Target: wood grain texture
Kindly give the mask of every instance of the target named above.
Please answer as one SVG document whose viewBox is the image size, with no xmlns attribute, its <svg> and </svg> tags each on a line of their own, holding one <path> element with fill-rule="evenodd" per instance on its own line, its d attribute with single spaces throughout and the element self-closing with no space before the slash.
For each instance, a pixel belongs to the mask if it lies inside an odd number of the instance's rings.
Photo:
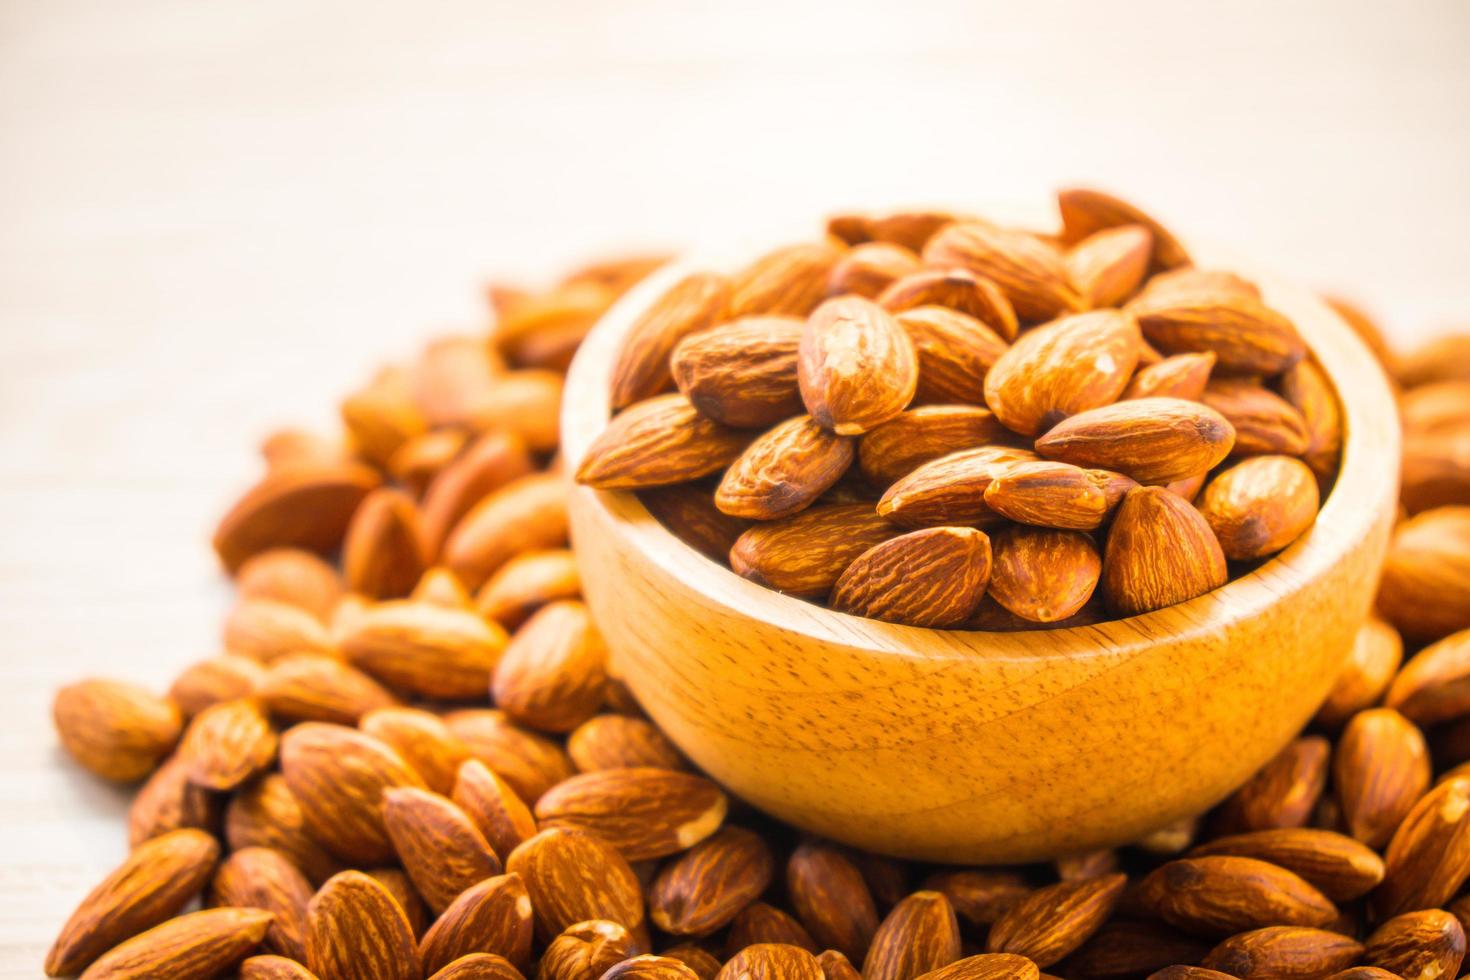
<svg viewBox="0 0 1470 980">
<path fill-rule="evenodd" d="M 652 518 L 632 494 L 576 489 L 571 519 L 587 600 L 597 616 L 617 668 L 655 720 L 694 761 L 744 799 L 806 829 L 874 851 L 945 862 L 1016 862 L 1121 843 L 1213 804 L 1280 748 L 1317 709 L 1368 608 L 1397 497 L 1396 459 L 1399 438 L 1390 392 L 1366 349 L 1322 303 L 1305 291 L 1206 251 L 1204 261 L 1238 269 L 1259 282 L 1269 302 L 1293 318 L 1345 398 L 1346 440 L 1342 475 L 1312 529 L 1287 551 L 1247 576 L 1194 600 L 1145 615 L 1072 630 L 1002 634 L 922 630 L 845 616 L 754 585 L 683 545 Z M 607 357 L 639 308 L 697 262 L 663 271 L 632 294 L 597 327 L 574 363 L 563 413 L 564 451 L 574 464 L 607 419 Z"/>
</svg>

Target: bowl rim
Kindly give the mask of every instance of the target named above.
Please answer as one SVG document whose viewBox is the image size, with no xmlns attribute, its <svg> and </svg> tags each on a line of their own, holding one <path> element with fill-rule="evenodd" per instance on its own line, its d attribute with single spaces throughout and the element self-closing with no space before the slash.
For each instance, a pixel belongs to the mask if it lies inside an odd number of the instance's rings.
<svg viewBox="0 0 1470 980">
<path fill-rule="evenodd" d="M 839 612 L 749 581 L 683 542 L 654 518 L 632 490 L 605 491 L 574 484 L 570 491 L 602 512 L 604 523 L 647 559 L 709 600 L 737 614 L 819 640 L 907 658 L 977 655 L 1021 661 L 1050 656 L 1101 654 L 1165 634 L 1177 639 L 1214 632 L 1230 622 L 1258 614 L 1303 587 L 1348 555 L 1361 539 L 1371 534 L 1385 508 L 1397 506 L 1399 435 L 1397 408 L 1385 373 L 1360 337 L 1320 297 L 1220 248 L 1186 242 L 1197 267 L 1230 269 L 1257 283 L 1267 304 L 1291 318 L 1338 395 L 1343 431 L 1339 474 L 1312 527 L 1290 546 L 1252 570 L 1201 596 L 1147 613 L 1068 628 L 1004 631 L 926 628 L 890 623 Z M 731 271 L 775 247 L 770 241 L 701 249 L 675 259 L 639 283 L 607 311 L 585 338 L 568 372 L 561 414 L 561 450 L 566 473 L 573 474 L 593 441 L 608 422 L 612 368 L 623 337 L 647 308 L 674 284 L 694 271 Z M 1007 220 L 1030 227 L 1044 227 L 1031 213 L 1002 208 Z M 995 207 L 968 213 L 996 214 Z"/>
</svg>

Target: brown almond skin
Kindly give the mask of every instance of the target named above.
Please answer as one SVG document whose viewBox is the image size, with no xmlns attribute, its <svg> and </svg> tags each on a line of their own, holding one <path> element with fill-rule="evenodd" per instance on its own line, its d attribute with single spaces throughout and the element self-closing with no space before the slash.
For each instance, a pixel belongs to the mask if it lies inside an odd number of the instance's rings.
<svg viewBox="0 0 1470 980">
<path fill-rule="evenodd" d="M 1161 487 L 1138 487 L 1129 492 L 1117 509 L 1108 536 L 1102 563 L 1101 581 L 1104 598 L 1110 609 L 1121 615 L 1136 615 L 1183 602 L 1224 585 L 1229 578 L 1224 555 L 1206 520 L 1190 504 Z"/>
<path fill-rule="evenodd" d="M 1186 935 L 1158 922 L 1150 921 L 1134 921 L 1118 918 L 1105 923 L 1067 962 L 1067 968 L 1076 975 L 1093 978 L 1140 977 L 1175 964 L 1199 962 L 1210 950 L 1209 941 Z"/>
<path fill-rule="evenodd" d="M 128 843 L 134 848 L 148 840 L 170 831 L 189 828 L 214 832 L 218 827 L 222 801 L 217 795 L 190 782 L 182 759 L 175 755 L 166 760 L 144 783 L 130 806 L 128 821 Z"/>
<path fill-rule="evenodd" d="M 263 943 L 265 949 L 298 960 L 305 959 L 306 910 L 315 890 L 298 868 L 281 852 L 265 848 L 246 848 L 234 852 L 219 866 L 211 885 L 209 905 L 263 909 L 274 916 Z"/>
<path fill-rule="evenodd" d="M 531 804 L 553 786 L 567 778 L 575 771 L 560 743 L 518 726 L 504 712 L 493 709 L 465 709 L 447 714 L 443 717 L 450 730 L 465 743 L 472 756 L 489 766 L 510 785 L 521 799 Z"/>
<path fill-rule="evenodd" d="M 240 964 L 239 980 L 320 980 L 302 964 L 290 958 L 272 954 L 250 956 Z"/>
<path fill-rule="evenodd" d="M 495 376 L 503 367 L 488 345 L 478 338 L 461 335 L 449 335 L 435 338 L 428 343 L 411 366 L 396 368 L 402 377 L 388 381 L 404 388 L 430 428 L 465 424 L 475 406 L 495 384 Z M 380 374 L 379 385 L 385 383 Z"/>
<path fill-rule="evenodd" d="M 1015 463 L 1003 470 L 985 490 L 985 503 L 991 510 L 1019 523 L 1057 529 L 1091 530 L 1101 525 L 1109 510 L 1108 496 L 1085 469 L 1062 463 L 1040 461 L 1033 463 Z"/>
<path fill-rule="evenodd" d="M 446 908 L 424 935 L 419 945 L 419 952 L 426 973 L 441 969 L 459 958 L 476 953 L 491 953 L 502 957 L 518 969 L 524 969 L 529 962 L 534 933 L 534 923 L 528 889 L 518 874 L 511 873 L 488 878 L 465 890 Z"/>
<path fill-rule="evenodd" d="M 690 767 L 673 743 L 653 724 L 643 719 L 617 714 L 603 714 L 588 720 L 570 734 L 566 750 L 579 771 L 584 772 L 618 768 L 648 767 L 683 770 Z"/>
<path fill-rule="evenodd" d="M 1068 277 L 1086 308 L 1094 309 L 1121 306 L 1137 289 L 1147 272 L 1153 248 L 1153 234 L 1142 225 L 1125 225 L 1096 232 L 1071 246 L 1064 257 Z"/>
<path fill-rule="evenodd" d="M 1315 520 L 1319 503 L 1317 479 L 1307 465 L 1290 456 L 1266 455 L 1245 460 L 1218 474 L 1205 488 L 1198 506 L 1228 559 L 1242 561 L 1254 560 L 1280 551 L 1300 537 Z"/>
<path fill-rule="evenodd" d="M 453 788 L 459 767 L 468 759 L 468 750 L 436 714 L 423 710 L 403 707 L 390 707 L 375 710 L 362 717 L 359 727 L 391 748 L 420 775 L 430 790 L 447 796 Z"/>
<path fill-rule="evenodd" d="M 1066 418 L 1035 441 L 1036 453 L 1046 458 L 1123 473 L 1143 484 L 1163 484 L 1206 472 L 1225 459 L 1234 445 L 1235 434 L 1231 425 L 1217 412 L 1203 404 L 1170 398 L 1146 398 L 1119 402 Z"/>
<path fill-rule="evenodd" d="M 1314 928 L 1294 926 L 1271 926 L 1237 934 L 1218 944 L 1202 962 L 1203 967 L 1246 980 L 1292 980 L 1319 977 L 1336 972 L 1354 964 L 1362 956 L 1363 946 L 1351 938 L 1338 933 Z"/>
<path fill-rule="evenodd" d="M 994 282 L 963 269 L 924 269 L 893 283 L 876 301 L 890 312 L 900 313 L 926 307 L 936 307 L 954 311 L 979 322 L 1005 342 L 1013 341 L 1017 337 L 1018 325 L 1016 314 L 1005 294 Z"/>
<path fill-rule="evenodd" d="M 449 799 L 426 790 L 414 788 L 389 788 L 383 794 L 383 817 L 388 834 L 400 861 L 419 893 L 435 914 L 441 913 L 466 889 L 501 872 L 501 863 L 488 843 L 467 815 Z"/>
<path fill-rule="evenodd" d="M 845 250 L 826 242 L 800 244 L 777 249 L 758 259 L 732 277 L 730 312 L 732 318 L 764 314 L 806 316 L 823 300 L 832 270 L 843 257 Z"/>
<path fill-rule="evenodd" d="M 1108 875 L 1071 882 L 1063 882 L 1040 889 L 1019 900 L 991 927 L 986 944 L 987 952 L 1011 953 L 1027 957 L 1043 969 L 1057 963 L 1087 941 L 1109 917 L 1122 897 L 1127 878 L 1121 874 Z"/>
<path fill-rule="evenodd" d="M 447 608 L 419 601 L 397 600 L 371 606 L 341 635 L 341 648 L 348 662 L 395 689 L 442 700 L 466 699 L 481 696 L 490 683 L 491 673 L 507 648 L 508 638 L 503 629 L 466 610 Z"/>
<path fill-rule="evenodd" d="M 403 597 L 412 590 L 428 565 L 428 555 L 416 505 L 406 493 L 390 488 L 379 488 L 368 495 L 355 513 L 346 533 L 343 548 L 344 579 L 352 592 L 379 599 Z"/>
<path fill-rule="evenodd" d="M 687 276 L 674 285 L 649 307 L 627 333 L 613 368 L 611 386 L 611 406 L 615 411 L 668 390 L 673 382 L 669 367 L 669 356 L 681 339 L 714 326 L 726 314 L 730 300 L 730 283 L 723 275 L 701 272 Z"/>
<path fill-rule="evenodd" d="M 918 891 L 899 902 L 877 928 L 863 962 L 863 980 L 910 980 L 952 964 L 961 957 L 960 935 L 954 911 L 947 898 L 938 892 Z"/>
<path fill-rule="evenodd" d="M 495 669 L 491 690 L 495 703 L 516 721 L 545 732 L 568 732 L 592 716 L 601 708 L 606 680 L 606 647 L 585 605 L 580 600 L 561 600 L 542 607 L 517 631 Z"/>
<path fill-rule="evenodd" d="M 1216 855 L 1175 860 L 1151 872 L 1140 885 L 1139 900 L 1167 923 L 1189 932 L 1222 937 L 1269 925 L 1325 926 L 1335 919 L 1338 911 L 1331 901 L 1297 875 L 1281 867 L 1254 858 Z"/>
<path fill-rule="evenodd" d="M 347 871 L 330 878 L 308 905 L 307 966 L 323 980 L 416 980 L 423 975 L 418 952 L 409 923 L 399 905 L 382 885 L 367 875 L 357 871 Z"/>
<path fill-rule="evenodd" d="M 451 531 L 483 498 L 533 473 L 535 465 L 524 439 L 513 433 L 496 430 L 481 435 L 431 481 L 424 492 L 420 507 L 421 529 L 427 554 L 438 557 Z"/>
<path fill-rule="evenodd" d="M 190 723 L 179 746 L 179 752 L 191 781 L 206 788 L 218 791 L 228 791 L 238 786 L 251 776 L 270 766 L 276 757 L 277 736 L 257 699 L 247 698 L 223 702 L 206 709 Z"/>
<path fill-rule="evenodd" d="M 269 662 L 286 655 L 310 652 L 327 654 L 334 653 L 332 640 L 322 622 L 309 612 L 291 604 L 268 599 L 249 599 L 237 603 L 227 615 L 223 627 L 223 640 L 227 652 Z"/>
<path fill-rule="evenodd" d="M 339 547 L 352 515 L 365 496 L 380 483 L 380 475 L 370 468 L 357 463 L 314 461 L 277 466 L 239 499 L 219 524 L 212 543 L 224 567 L 234 573 L 253 555 L 273 548 L 292 547 L 327 555 Z"/>
<path fill-rule="evenodd" d="M 576 923 L 599 918 L 612 920 L 632 931 L 644 922 L 644 903 L 639 881 L 625 858 L 612 846 L 589 832 L 565 828 L 548 828 L 522 843 L 506 859 L 507 872 L 520 875 L 530 896 L 539 935 L 548 940 Z"/>
<path fill-rule="evenodd" d="M 353 729 L 320 723 L 305 723 L 288 730 L 281 739 L 281 769 L 289 788 L 299 807 L 303 824 L 314 837 L 344 860 L 368 864 L 385 862 L 395 855 L 382 820 L 381 806 L 384 790 L 396 787 L 424 788 L 421 778 L 395 753 L 380 741 Z"/>
<path fill-rule="evenodd" d="M 815 940 L 821 945 L 839 951 L 852 961 L 862 962 L 879 922 L 874 900 L 860 870 L 839 847 L 821 842 L 804 842 L 793 851 L 787 863 L 786 874 L 787 893 L 792 909 Z"/>
<path fill-rule="evenodd" d="M 604 980 L 618 980 L 622 978 L 649 978 L 649 980 L 699 980 L 699 976 L 688 965 L 677 959 L 649 954 L 644 954 L 623 961 L 610 968 L 602 975 Z"/>
<path fill-rule="evenodd" d="M 1220 373 L 1276 375 L 1300 361 L 1305 353 L 1305 345 L 1290 320 L 1256 299 L 1242 294 L 1200 291 L 1191 293 L 1180 292 L 1152 299 L 1144 297 L 1132 305 L 1145 338 L 1166 355 L 1210 351 L 1215 352 Z"/>
<path fill-rule="evenodd" d="M 560 474 L 538 473 L 520 478 L 484 497 L 455 525 L 445 542 L 441 559 L 469 590 L 476 590 L 505 563 L 517 555 L 527 551 L 564 547 L 567 542 L 568 521 L 566 509 L 567 483 Z"/>
<path fill-rule="evenodd" d="M 1349 722 L 1339 739 L 1335 754 L 1333 771 L 1336 794 L 1349 835 L 1371 847 L 1381 848 L 1388 842 L 1403 819 L 1429 786 L 1431 769 L 1427 745 L 1420 730 L 1392 708 L 1379 708 L 1360 712 Z"/>
<path fill-rule="evenodd" d="M 389 894 L 403 911 L 415 936 L 421 936 L 429 924 L 430 912 L 406 872 L 397 867 L 381 867 L 367 870 L 366 873 L 386 889 Z"/>
<path fill-rule="evenodd" d="M 1004 518 L 990 510 L 984 501 L 984 494 L 990 483 L 1014 463 L 1035 461 L 1035 455 L 1026 450 L 1002 446 L 983 446 L 957 451 L 919 465 L 889 487 L 877 504 L 877 512 L 900 527 L 917 528 L 945 525 L 968 525 L 991 526 L 1005 522 Z"/>
<path fill-rule="evenodd" d="M 315 721 L 354 725 L 369 711 L 397 706 L 399 700 L 373 678 L 335 657 L 316 654 L 302 654 L 283 657 L 270 664 L 258 692 L 259 698 L 274 717 L 290 722 Z"/>
<path fill-rule="evenodd" d="M 1165 358 L 1158 363 L 1138 368 L 1119 400 L 1153 397 L 1167 397 L 1198 401 L 1207 385 L 1216 360 L 1213 351 L 1176 355 Z"/>
<path fill-rule="evenodd" d="M 1148 980 L 1225 980 L 1232 975 L 1198 966 L 1174 965 L 1157 971 L 1150 975 Z"/>
<path fill-rule="evenodd" d="M 825 980 L 821 968 L 813 954 L 797 946 L 780 943 L 756 943 L 745 947 L 734 954 L 721 969 L 715 980 Z"/>
<path fill-rule="evenodd" d="M 834 296 L 852 294 L 875 300 L 892 283 L 921 269 L 918 256 L 911 250 L 900 245 L 886 242 L 865 242 L 855 246 L 833 268 L 827 281 L 827 296 Z"/>
<path fill-rule="evenodd" d="M 1385 852 L 1385 880 L 1372 896 L 1373 909 L 1382 917 L 1443 905 L 1456 895 L 1470 876 L 1470 776 L 1450 776 L 1419 799 L 1400 824 Z"/>
<path fill-rule="evenodd" d="M 1063 418 L 1115 402 L 1129 382 L 1137 362 L 1140 340 L 1137 324 L 1129 314 L 1114 310 L 1102 310 L 1064 317 L 1025 332 L 993 365 L 985 377 L 985 403 L 1008 428 L 1031 437 L 1047 430 Z"/>
<path fill-rule="evenodd" d="M 1404 913 L 1384 922 L 1365 941 L 1364 959 L 1367 964 L 1408 980 L 1435 980 L 1442 977 L 1451 978 L 1457 975 L 1466 951 L 1466 935 L 1456 917 L 1440 908 Z"/>
<path fill-rule="evenodd" d="M 725 926 L 747 905 L 765 891 L 774 874 L 774 859 L 766 842 L 757 834 L 743 828 L 728 826 L 698 844 L 663 867 L 648 889 L 649 918 L 663 931 L 676 935 L 703 935 Z"/>
<path fill-rule="evenodd" d="M 1041 975 L 1035 963 L 1023 956 L 1004 953 L 985 953 L 962 958 L 948 965 L 921 975 L 921 980 L 1039 980 Z"/>
<path fill-rule="evenodd" d="M 429 484 L 457 457 L 468 441 L 470 434 L 456 429 L 442 429 L 423 433 L 408 440 L 396 450 L 386 464 L 387 471 L 416 499 L 421 499 Z"/>
<path fill-rule="evenodd" d="M 1307 446 L 1301 457 L 1320 479 L 1327 481 L 1335 477 L 1340 461 L 1342 441 L 1342 426 L 1341 409 L 1335 391 L 1323 370 L 1312 359 L 1304 359 L 1282 374 L 1280 385 L 1282 397 L 1300 413 L 1307 431 Z"/>
<path fill-rule="evenodd" d="M 530 810 L 509 784 L 477 759 L 469 759 L 459 767 L 451 798 L 470 818 L 497 855 L 507 855 L 522 842 L 536 834 L 537 827 Z"/>
<path fill-rule="evenodd" d="M 115 945 L 174 916 L 208 881 L 219 855 L 219 846 L 212 836 L 198 830 L 181 828 L 138 845 L 118 867 L 88 893 L 66 922 L 46 957 L 45 970 L 48 976 L 74 975 Z"/>
<path fill-rule="evenodd" d="M 668 394 L 637 403 L 615 417 L 592 444 L 576 472 L 577 482 L 600 489 L 637 489 L 685 482 L 716 473 L 735 460 L 744 449 L 749 437 L 704 416 L 681 394 Z"/>
<path fill-rule="evenodd" d="M 755 525 L 742 534 L 730 549 L 729 558 L 732 569 L 741 576 L 781 592 L 804 597 L 826 596 L 842 573 L 857 557 L 870 548 L 900 533 L 894 525 L 876 512 L 871 504 L 815 505 L 786 520 Z"/>
<path fill-rule="evenodd" d="M 985 376 L 1007 349 L 1007 344 L 1000 334 L 973 316 L 941 306 L 922 306 L 895 314 L 896 319 L 913 341 L 918 359 L 919 377 L 914 400 L 916 404 L 983 404 Z"/>
<path fill-rule="evenodd" d="M 1011 525 L 991 532 L 994 561 L 988 594 L 1008 611 L 1030 622 L 1052 623 L 1067 619 L 1080 611 L 1091 598 L 1098 584 L 1102 563 L 1092 539 L 1077 531 Z"/>
<path fill-rule="evenodd" d="M 83 980 L 145 980 L 156 977 L 209 977 L 224 973 L 244 959 L 261 941 L 271 921 L 270 913 L 257 909 L 218 908 L 199 911 L 171 919 L 120 944 L 95 961 L 82 975 Z"/>
<path fill-rule="evenodd" d="M 483 585 L 475 599 L 475 609 L 482 617 L 495 621 L 507 630 L 515 630 L 539 607 L 557 599 L 578 599 L 582 597 L 580 577 L 573 554 L 569 549 L 558 548 L 525 552 L 510 559 Z M 682 491 L 678 487 L 645 492 L 640 498 L 647 504 L 648 495 Z"/>
<path fill-rule="evenodd" d="M 921 465 L 956 451 L 1011 441 L 1015 437 L 986 409 L 968 405 L 927 405 L 911 409 L 865 434 L 858 443 L 858 463 L 863 476 L 874 486 L 886 488 Z"/>
<path fill-rule="evenodd" d="M 816 957 L 822 970 L 825 980 L 860 980 L 861 975 L 844 954 L 836 950 L 831 949 L 823 951 Z"/>
<path fill-rule="evenodd" d="M 523 974 L 505 958 L 492 953 L 473 953 L 457 959 L 432 975 L 428 980 L 524 980 Z"/>
<path fill-rule="evenodd" d="M 683 542 L 717 563 L 726 564 L 730 550 L 742 534 L 751 528 L 753 522 L 726 514 L 718 509 L 709 488 L 703 482 L 638 491 L 639 500 L 660 523 Z"/>
<path fill-rule="evenodd" d="M 288 603 L 308 611 L 322 621 L 327 620 L 343 593 L 343 583 L 335 568 L 316 554 L 300 549 L 280 548 L 259 552 L 243 563 L 235 575 L 235 587 L 240 598 L 264 598 Z"/>
<path fill-rule="evenodd" d="M 927 265 L 937 268 L 963 268 L 994 282 L 1008 298 L 1020 319 L 1028 321 L 1043 321 L 1080 308 L 1081 300 L 1069 282 L 1064 264 L 1058 252 L 1032 235 L 979 222 L 955 222 L 941 229 L 924 246 L 922 257 Z"/>
<path fill-rule="evenodd" d="M 1274 392 L 1252 381 L 1222 377 L 1209 382 L 1201 400 L 1222 415 L 1237 432 L 1233 452 L 1240 457 L 1267 454 L 1302 455 L 1310 445 L 1308 430 L 1300 412 Z"/>
<path fill-rule="evenodd" d="M 760 944 L 785 944 L 816 954 L 820 948 L 801 924 L 788 913 L 764 902 L 756 901 L 747 906 L 735 919 L 728 930 L 725 945 L 725 956 L 729 959 L 734 957 L 747 947 Z"/>
<path fill-rule="evenodd" d="M 1186 250 L 1166 228 L 1134 205 L 1110 194 L 1087 188 L 1067 188 L 1058 192 L 1059 209 L 1063 225 L 1063 241 L 1072 244 L 1080 242 L 1102 230 L 1130 225 L 1142 226 L 1150 232 L 1152 243 L 1152 269 L 1169 269 L 1189 265 L 1191 260 Z"/>
<path fill-rule="evenodd" d="M 541 957 L 537 975 L 538 980 L 596 980 L 615 964 L 636 955 L 634 938 L 623 925 L 611 921 L 594 919 L 573 924 L 551 940 Z"/>
<path fill-rule="evenodd" d="M 725 425 L 738 428 L 763 428 L 804 412 L 797 377 L 798 350 L 804 328 L 804 320 L 793 317 L 760 316 L 737 320 L 687 338 L 673 350 L 671 368 L 678 389 L 702 415 Z"/>
<path fill-rule="evenodd" d="M 248 657 L 226 654 L 195 662 L 185 669 L 170 686 L 168 697 L 186 716 L 193 717 L 217 702 L 249 697 L 255 695 L 266 673 L 262 664 Z"/>
<path fill-rule="evenodd" d="M 715 783 L 695 774 L 650 768 L 631 768 L 578 774 L 556 785 L 537 801 L 534 812 L 542 828 L 574 828 L 595 834 L 618 849 L 628 861 L 639 861 L 668 856 L 692 846 L 718 829 L 727 810 L 727 798 Z"/>
<path fill-rule="evenodd" d="M 1397 526 L 1382 573 L 1377 601 L 1379 612 L 1408 639 L 1430 642 L 1470 627 L 1470 505 L 1426 510 Z"/>
<path fill-rule="evenodd" d="M 1224 834 L 1307 825 L 1326 785 L 1331 747 L 1326 739 L 1318 735 L 1298 736 L 1225 801 L 1217 814 L 1219 828 Z"/>
<path fill-rule="evenodd" d="M 175 704 L 133 684 L 102 679 L 88 679 L 59 689 L 52 705 L 52 719 L 63 747 L 74 760 L 96 775 L 116 782 L 133 782 L 149 775 L 173 749 L 182 729 L 182 716 Z"/>
<path fill-rule="evenodd" d="M 1464 425 L 1454 431 L 1442 433 L 1411 433 L 1404 440 L 1401 473 L 1401 501 L 1412 515 L 1434 508 L 1470 504 L 1470 425 Z"/>
<path fill-rule="evenodd" d="M 855 439 L 832 434 L 809 416 L 800 416 L 781 423 L 755 439 L 727 469 L 715 493 L 715 503 L 719 510 L 732 516 L 753 520 L 773 520 L 790 516 L 806 508 L 837 482 L 847 471 L 856 456 Z"/>
<path fill-rule="evenodd" d="M 928 890 L 940 891 L 948 897 L 960 918 L 975 925 L 990 926 L 1033 890 L 1021 875 L 1015 872 L 997 869 L 957 869 L 936 872 L 925 879 L 923 887 Z"/>
<path fill-rule="evenodd" d="M 1336 730 L 1355 713 L 1377 704 L 1397 674 L 1403 655 L 1403 641 L 1396 630 L 1377 616 L 1371 615 L 1355 636 L 1353 649 L 1316 717 L 1316 723 Z M 1390 701 L 1388 705 L 1402 711 L 1404 704 Z"/>
<path fill-rule="evenodd" d="M 949 212 L 933 210 L 911 210 L 892 212 L 867 219 L 865 226 L 865 234 L 873 240 L 899 244 L 918 252 L 926 243 L 940 229 L 956 220 L 956 216 Z"/>
<path fill-rule="evenodd" d="M 960 625 L 968 618 L 984 593 L 991 576 L 991 545 L 984 532 L 964 527 L 939 527 L 910 532 L 881 543 L 857 557 L 834 584 L 829 603 L 838 611 L 912 626 L 943 627 Z"/>
<path fill-rule="evenodd" d="M 1411 721 L 1421 725 L 1450 721 L 1470 713 L 1470 631 L 1461 631 L 1432 644 L 1413 656 L 1393 680 L 1388 689 L 1384 704 L 1396 709 Z"/>
<path fill-rule="evenodd" d="M 1227 855 L 1252 858 L 1270 863 L 1295 873 L 1335 902 L 1348 902 L 1361 897 L 1375 887 L 1384 878 L 1384 864 L 1378 854 L 1358 841 L 1333 831 L 1304 827 L 1267 829 L 1216 838 L 1194 848 L 1189 856 Z"/>
<path fill-rule="evenodd" d="M 678 960 L 690 968 L 700 980 L 713 980 L 718 975 L 722 962 L 710 952 L 691 941 L 665 949 L 661 955 Z M 833 980 L 827 959 L 819 957 L 826 980 Z M 848 964 L 849 974 L 839 980 L 856 980 L 860 975 Z M 837 953 L 832 952 L 832 956 L 841 956 Z"/>
<path fill-rule="evenodd" d="M 235 794 L 225 813 L 225 839 L 232 850 L 254 847 L 268 847 L 283 853 L 315 884 L 320 884 L 342 869 L 340 863 L 307 831 L 305 817 L 285 778 L 277 773 L 271 773 L 245 786 Z"/>
<path fill-rule="evenodd" d="M 1376 967 L 1368 966 L 1349 967 L 1331 975 L 1327 980 L 1401 980 L 1398 975 Z"/>
<path fill-rule="evenodd" d="M 839 435 L 859 435 L 900 414 L 914 397 L 918 379 L 918 360 L 913 341 L 892 316 L 879 306 L 860 297 L 849 296 L 827 300 L 809 316 L 798 349 L 798 379 L 802 400 L 815 422 Z"/>
</svg>

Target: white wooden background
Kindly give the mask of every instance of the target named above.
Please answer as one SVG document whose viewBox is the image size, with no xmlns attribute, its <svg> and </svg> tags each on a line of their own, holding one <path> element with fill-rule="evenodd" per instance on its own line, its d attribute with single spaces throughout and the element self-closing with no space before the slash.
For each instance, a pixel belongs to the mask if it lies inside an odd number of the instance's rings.
<svg viewBox="0 0 1470 980">
<path fill-rule="evenodd" d="M 535 279 L 573 260 L 630 245 L 685 243 L 747 233 L 778 215 L 873 203 L 1042 198 L 1056 183 L 1088 180 L 1135 196 L 1180 227 L 1255 255 L 1306 281 L 1359 295 L 1406 341 L 1470 318 L 1470 3 L 1255 0 L 1224 4 L 1048 2 L 747 0 L 737 5 L 668 0 L 384 3 L 293 0 L 0 0 L 0 768 L 0 977 L 36 977 L 45 947 L 74 902 L 123 852 L 125 795 L 77 774 L 56 751 L 47 711 L 56 684 L 92 672 L 164 684 L 183 663 L 217 651 L 217 617 L 227 597 L 205 543 L 215 517 L 254 471 L 253 442 L 276 422 L 330 420 L 334 399 L 378 360 L 408 352 L 431 331 L 479 324 L 478 284 L 490 271 Z"/>
</svg>

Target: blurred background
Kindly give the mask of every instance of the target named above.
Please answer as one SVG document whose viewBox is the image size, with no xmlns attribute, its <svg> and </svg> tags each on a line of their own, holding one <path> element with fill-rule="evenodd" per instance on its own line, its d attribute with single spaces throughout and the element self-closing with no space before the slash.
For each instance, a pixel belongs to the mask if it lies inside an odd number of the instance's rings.
<svg viewBox="0 0 1470 980">
<path fill-rule="evenodd" d="M 1212 240 L 1301 281 L 1361 300 L 1404 347 L 1470 318 L 1470 5 L 1463 0 L 1246 0 L 1230 3 L 748 1 L 734 6 L 664 0 L 412 3 L 183 0 L 0 0 L 0 635 L 5 636 L 0 702 L 0 976 L 32 976 L 63 915 L 123 850 L 125 794 L 100 787 L 60 761 L 45 713 L 56 684 L 89 672 L 164 684 L 183 663 L 214 653 L 225 593 L 206 542 L 216 517 L 256 470 L 253 445 L 274 424 L 331 422 L 337 399 L 379 362 L 411 353 L 431 333 L 483 327 L 483 285 L 491 276 L 536 284 L 577 261 L 636 247 L 680 247 L 815 223 L 831 209 L 1010 200 L 1045 208 L 1057 184 L 1087 182 L 1130 197 L 1190 238 Z"/>
</svg>

